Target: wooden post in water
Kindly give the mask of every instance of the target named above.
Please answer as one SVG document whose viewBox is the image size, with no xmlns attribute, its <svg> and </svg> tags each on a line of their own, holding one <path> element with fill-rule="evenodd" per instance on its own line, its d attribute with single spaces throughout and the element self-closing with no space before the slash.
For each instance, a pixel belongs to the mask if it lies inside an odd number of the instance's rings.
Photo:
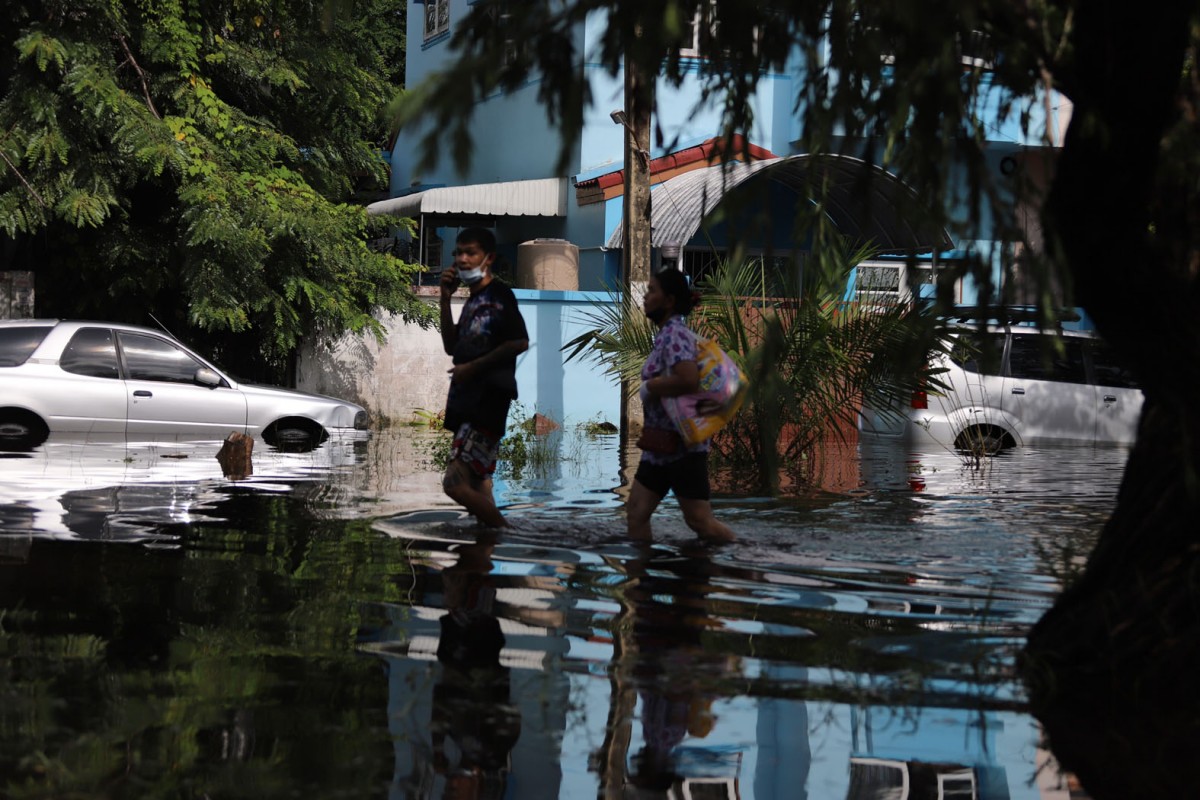
<svg viewBox="0 0 1200 800">
<path fill-rule="evenodd" d="M 225 477 L 231 480 L 241 480 L 253 474 L 252 458 L 253 444 L 253 438 L 243 433 L 233 431 L 226 438 L 216 456 Z"/>
</svg>

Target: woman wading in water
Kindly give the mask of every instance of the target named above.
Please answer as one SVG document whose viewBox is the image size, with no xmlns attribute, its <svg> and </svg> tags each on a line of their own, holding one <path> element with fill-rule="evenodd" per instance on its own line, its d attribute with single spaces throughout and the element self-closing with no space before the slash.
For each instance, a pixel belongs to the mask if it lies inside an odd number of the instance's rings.
<svg viewBox="0 0 1200 800">
<path fill-rule="evenodd" d="M 699 299 L 693 294 L 683 273 L 670 268 L 651 276 L 643 303 L 645 315 L 659 327 L 651 352 L 642 368 L 640 396 L 643 405 L 644 431 L 637 444 L 643 451 L 626 507 L 628 534 L 634 541 L 649 542 L 652 538 L 650 521 L 652 514 L 669 491 L 673 491 L 683 514 L 685 523 L 706 543 L 731 543 L 736 537 L 729 527 L 715 518 L 711 507 L 708 471 L 708 442 L 686 447 L 663 406 L 662 398 L 696 393 L 699 389 L 699 367 L 697 361 L 696 336 L 687 326 L 686 317 Z"/>
</svg>

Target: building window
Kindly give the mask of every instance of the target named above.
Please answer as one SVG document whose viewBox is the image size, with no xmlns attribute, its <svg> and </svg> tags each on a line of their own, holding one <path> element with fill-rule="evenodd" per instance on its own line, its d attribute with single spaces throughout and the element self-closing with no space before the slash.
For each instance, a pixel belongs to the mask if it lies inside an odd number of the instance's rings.
<svg viewBox="0 0 1200 800">
<path fill-rule="evenodd" d="M 691 250 L 686 249 L 681 252 L 677 264 L 678 268 L 685 273 L 693 284 L 715 273 L 725 256 L 725 252 L 706 248 L 707 249 Z"/>
<path fill-rule="evenodd" d="M 448 32 L 450 19 L 449 0 L 425 0 L 424 5 L 424 36 L 426 40 Z"/>
<path fill-rule="evenodd" d="M 707 53 L 713 53 L 713 44 L 718 38 L 719 23 L 715 18 L 715 12 L 709 4 L 697 11 L 691 22 L 690 28 L 685 33 L 684 45 L 679 49 L 679 55 L 684 58 L 702 58 Z"/>
<path fill-rule="evenodd" d="M 967 36 L 958 38 L 961 63 L 967 69 L 978 69 L 988 71 L 994 70 L 996 54 L 989 35 L 980 31 L 971 31 Z"/>
<path fill-rule="evenodd" d="M 443 253 L 443 240 L 433 231 L 426 231 L 422 239 L 421 258 L 421 264 L 431 269 L 441 269 Z"/>
<path fill-rule="evenodd" d="M 513 17 L 510 0 L 489 0 L 486 6 L 486 12 L 491 23 L 498 34 L 504 38 L 504 46 L 502 64 L 508 66 L 514 63 L 523 55 L 524 45 L 512 38 L 511 30 Z"/>
<path fill-rule="evenodd" d="M 910 264 L 904 262 L 866 261 L 859 264 L 856 269 L 855 293 L 856 299 L 888 303 L 909 302 L 914 294 L 919 297 L 925 296 L 926 292 L 922 291 L 922 287 L 934 285 L 932 266 L 929 262 L 921 262 Z"/>
<path fill-rule="evenodd" d="M 696 11 L 688 27 L 684 29 L 680 46 L 675 52 L 680 59 L 694 59 L 699 60 L 715 58 L 719 56 L 729 57 L 730 52 L 729 45 L 721 41 L 721 20 L 715 0 L 708 0 Z M 754 25 L 751 32 L 751 53 L 757 56 L 763 36 L 763 27 Z"/>
<path fill-rule="evenodd" d="M 996 52 L 989 35 L 985 32 L 972 30 L 965 35 L 956 35 L 956 46 L 959 60 L 963 67 L 964 71 L 992 71 L 995 65 L 996 57 Z M 895 65 L 895 54 L 886 48 L 879 56 L 885 65 Z M 866 42 L 877 43 L 879 38 L 877 29 L 870 29 L 869 34 L 873 34 L 875 38 L 865 38 Z"/>
</svg>

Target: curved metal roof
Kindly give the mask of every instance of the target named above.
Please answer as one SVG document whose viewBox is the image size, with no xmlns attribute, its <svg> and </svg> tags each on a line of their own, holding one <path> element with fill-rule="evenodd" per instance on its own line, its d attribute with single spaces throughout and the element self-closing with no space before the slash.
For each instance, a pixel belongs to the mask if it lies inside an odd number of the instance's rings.
<svg viewBox="0 0 1200 800">
<path fill-rule="evenodd" d="M 729 192 L 753 179 L 775 182 L 802 198 L 820 203 L 820 208 L 841 233 L 862 242 L 873 241 L 883 253 L 953 246 L 945 230 L 916 221 L 912 210 L 919 207 L 919 198 L 906 184 L 884 170 L 852 157 L 829 155 L 797 155 L 748 163 L 720 164 L 679 175 L 653 187 L 651 214 L 652 246 L 688 243 Z M 606 244 L 611 248 L 622 247 L 623 223 L 619 223 Z"/>
</svg>

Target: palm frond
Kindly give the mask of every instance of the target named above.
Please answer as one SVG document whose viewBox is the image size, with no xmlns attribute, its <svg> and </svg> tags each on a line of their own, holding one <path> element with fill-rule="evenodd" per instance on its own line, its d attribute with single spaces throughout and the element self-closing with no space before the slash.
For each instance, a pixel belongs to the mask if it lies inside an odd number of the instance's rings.
<svg viewBox="0 0 1200 800">
<path fill-rule="evenodd" d="M 620 292 L 609 290 L 608 301 L 595 303 L 591 309 L 582 313 L 581 320 L 586 329 L 561 347 L 567 362 L 577 358 L 589 360 L 599 364 L 605 373 L 619 380 L 635 380 L 639 377 L 642 366 L 653 345 L 654 330 L 642 311 L 639 300 L 630 292 Z"/>
<path fill-rule="evenodd" d="M 790 471 L 823 436 L 841 437 L 854 429 L 864 398 L 879 408 L 901 408 L 913 390 L 938 385 L 936 373 L 929 368 L 928 354 L 940 345 L 930 321 L 909 304 L 859 303 L 848 297 L 847 287 L 854 267 L 875 254 L 870 246 L 830 238 L 794 277 L 780 274 L 761 259 L 723 262 L 698 284 L 703 299 L 689 322 L 699 334 L 714 339 L 745 371 L 749 384 L 746 401 L 738 414 L 713 442 L 715 452 L 755 491 L 776 492 L 782 471 Z M 654 329 L 642 312 L 639 299 L 610 291 L 609 302 L 596 305 L 583 318 L 586 330 L 562 347 L 567 359 L 592 358 L 612 376 L 635 381 L 653 343 Z"/>
</svg>

